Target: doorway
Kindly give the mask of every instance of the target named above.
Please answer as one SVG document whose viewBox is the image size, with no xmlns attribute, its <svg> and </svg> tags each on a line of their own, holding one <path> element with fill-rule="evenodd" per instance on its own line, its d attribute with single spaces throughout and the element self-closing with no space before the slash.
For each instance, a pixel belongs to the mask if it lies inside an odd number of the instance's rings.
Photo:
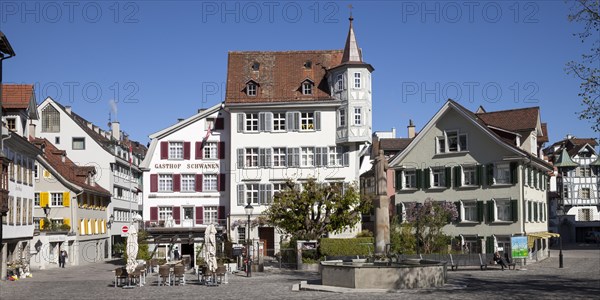
<svg viewBox="0 0 600 300">
<path fill-rule="evenodd" d="M 265 241 L 265 245 L 264 246 L 266 250 L 266 255 L 269 256 L 273 257 L 275 252 L 274 245 L 274 227 L 259 227 L 259 239 Z"/>
<path fill-rule="evenodd" d="M 192 268 L 193 268 L 195 263 L 195 257 L 194 244 L 181 244 L 181 256 L 184 257 L 185 255 L 189 255 L 190 259 L 190 265 L 187 267 Z"/>
</svg>

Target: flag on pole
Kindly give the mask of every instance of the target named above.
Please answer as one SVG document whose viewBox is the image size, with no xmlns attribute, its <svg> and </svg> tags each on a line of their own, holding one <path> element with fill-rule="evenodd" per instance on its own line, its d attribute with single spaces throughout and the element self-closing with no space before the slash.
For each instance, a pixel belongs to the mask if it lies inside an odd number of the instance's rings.
<svg viewBox="0 0 600 300">
<path fill-rule="evenodd" d="M 204 141 L 206 141 L 209 137 L 211 134 L 211 126 L 209 125 L 206 132 L 206 136 L 204 137 Z"/>
<path fill-rule="evenodd" d="M 132 164 L 132 146 L 130 142 L 129 149 L 129 163 L 131 167 Z"/>
</svg>

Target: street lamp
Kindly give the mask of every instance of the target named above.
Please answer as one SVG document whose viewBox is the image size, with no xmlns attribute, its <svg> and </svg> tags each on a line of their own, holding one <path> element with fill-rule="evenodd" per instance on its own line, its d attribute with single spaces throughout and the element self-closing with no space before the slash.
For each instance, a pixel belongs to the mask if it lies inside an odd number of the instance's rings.
<svg viewBox="0 0 600 300">
<path fill-rule="evenodd" d="M 564 213 L 564 208 L 562 204 L 560 204 L 560 207 L 556 209 L 556 213 L 559 220 L 558 224 L 559 242 L 559 268 L 563 268 L 564 267 L 563 262 L 563 256 L 562 249 L 563 251 L 562 242 L 561 226 L 562 216 Z"/>
<path fill-rule="evenodd" d="M 250 266 L 251 268 L 250 253 L 250 219 L 254 208 L 253 207 L 249 201 L 246 207 L 244 208 L 247 216 L 247 226 L 248 228 L 246 252 L 247 256 L 247 263 L 246 267 L 247 273 L 247 277 L 251 277 L 251 273 Z"/>
<path fill-rule="evenodd" d="M 109 228 L 110 229 L 112 225 L 112 224 L 114 221 L 114 216 L 115 215 L 111 214 L 108 220 L 107 224 L 107 228 Z"/>
<path fill-rule="evenodd" d="M 48 216 L 51 210 L 51 207 L 50 209 L 49 204 L 45 204 L 47 205 L 43 207 L 43 210 L 46 217 L 47 220 L 48 218 Z"/>
</svg>

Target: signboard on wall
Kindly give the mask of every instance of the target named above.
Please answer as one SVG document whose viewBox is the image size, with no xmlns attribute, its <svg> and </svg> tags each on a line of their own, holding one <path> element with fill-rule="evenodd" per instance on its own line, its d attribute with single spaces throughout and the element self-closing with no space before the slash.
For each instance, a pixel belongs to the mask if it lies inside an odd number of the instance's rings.
<svg viewBox="0 0 600 300">
<path fill-rule="evenodd" d="M 512 236 L 511 239 L 512 257 L 513 259 L 518 258 L 527 258 L 528 256 L 528 241 L 527 236 Z"/>
</svg>

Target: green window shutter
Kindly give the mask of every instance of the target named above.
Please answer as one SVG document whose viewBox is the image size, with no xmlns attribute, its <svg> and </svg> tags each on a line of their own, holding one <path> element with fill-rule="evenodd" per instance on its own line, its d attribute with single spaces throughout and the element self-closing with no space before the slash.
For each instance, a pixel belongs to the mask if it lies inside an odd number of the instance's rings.
<svg viewBox="0 0 600 300">
<path fill-rule="evenodd" d="M 518 213 L 519 209 L 518 208 L 518 200 L 511 200 L 512 217 L 512 221 L 515 222 L 517 222 L 519 218 Z"/>
<path fill-rule="evenodd" d="M 534 183 L 534 187 L 537 188 L 538 186 L 538 176 L 537 171 L 534 171 L 533 174 Z"/>
<path fill-rule="evenodd" d="M 538 203 L 536 202 L 533 203 L 534 213 L 534 219 L 533 219 L 536 223 L 538 220 Z"/>
<path fill-rule="evenodd" d="M 483 169 L 483 165 L 477 165 L 476 168 L 476 181 L 477 179 L 476 185 L 483 185 L 483 173 L 484 175 Z"/>
<path fill-rule="evenodd" d="M 395 173 L 395 190 L 397 191 L 402 190 L 402 171 L 400 170 L 396 170 Z M 378 184 L 376 183 L 375 183 L 376 185 Z"/>
<path fill-rule="evenodd" d="M 424 189 L 426 189 L 430 188 L 430 170 L 431 169 L 427 168 L 423 170 L 424 184 Z"/>
<path fill-rule="evenodd" d="M 488 236 L 486 239 L 486 253 L 494 253 L 494 237 L 492 236 Z"/>
<path fill-rule="evenodd" d="M 417 189 L 421 189 L 423 186 L 422 177 L 423 173 L 421 169 L 417 169 L 416 172 L 416 187 Z"/>
<path fill-rule="evenodd" d="M 456 222 L 458 222 L 462 221 L 461 206 L 461 205 L 460 201 L 457 201 L 453 203 L 455 204 L 458 214 L 458 216 Z"/>
<path fill-rule="evenodd" d="M 452 167 L 446 167 L 445 170 L 444 174 L 445 176 L 445 180 L 446 188 L 451 188 L 452 184 L 451 181 L 452 177 L 451 170 L 452 172 Z"/>
<path fill-rule="evenodd" d="M 400 204 L 396 204 L 396 214 L 398 224 L 403 222 L 403 206 L 400 202 Z"/>
<path fill-rule="evenodd" d="M 531 201 L 527 201 L 527 210 L 528 208 L 527 216 L 527 220 L 528 222 L 532 222 L 532 216 L 533 214 L 532 209 L 533 211 L 532 207 L 532 203 Z"/>
<path fill-rule="evenodd" d="M 531 170 L 532 171 L 530 167 L 527 167 L 526 173 L 527 171 L 527 177 L 528 181 L 527 183 L 530 187 L 532 184 L 532 174 Z"/>
<path fill-rule="evenodd" d="M 462 167 L 460 166 L 455 166 L 454 169 L 454 184 L 455 188 L 457 188 L 461 186 L 462 178 L 461 174 L 462 172 Z"/>
<path fill-rule="evenodd" d="M 482 201 L 477 201 L 477 208 L 478 216 L 478 220 L 480 223 L 484 221 L 484 202 Z"/>
<path fill-rule="evenodd" d="M 495 221 L 494 215 L 495 205 L 494 201 L 490 200 L 491 201 L 487 201 L 488 215 L 488 222 L 491 223 Z"/>
<path fill-rule="evenodd" d="M 513 184 L 517 184 L 518 182 L 518 163 L 516 162 L 511 162 L 510 165 L 511 183 Z"/>
<path fill-rule="evenodd" d="M 486 171 L 487 183 L 489 186 L 493 185 L 494 164 L 489 164 L 487 165 L 486 166 Z"/>
</svg>

